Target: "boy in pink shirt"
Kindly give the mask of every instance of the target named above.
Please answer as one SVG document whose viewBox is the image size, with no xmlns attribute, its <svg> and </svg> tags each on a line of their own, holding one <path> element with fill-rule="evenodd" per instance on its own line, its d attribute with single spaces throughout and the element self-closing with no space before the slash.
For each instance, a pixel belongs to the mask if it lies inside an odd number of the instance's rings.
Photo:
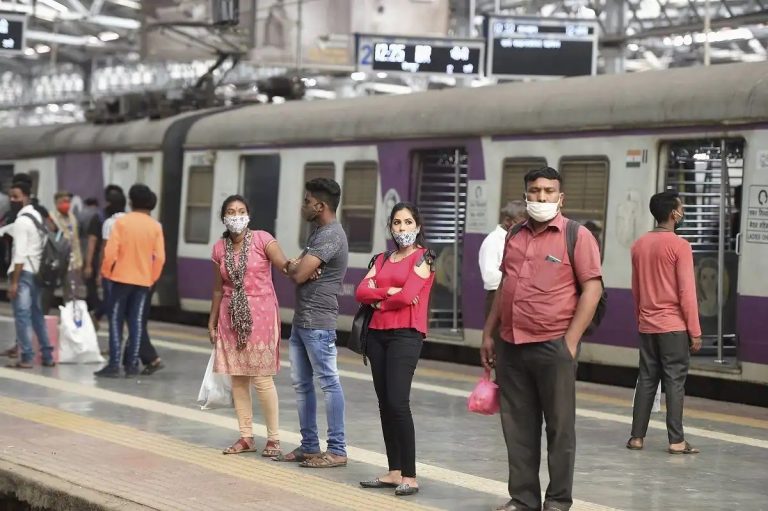
<svg viewBox="0 0 768 511">
<path fill-rule="evenodd" d="M 684 219 L 683 205 L 677 192 L 667 191 L 654 195 L 650 201 L 650 210 L 657 222 L 657 227 L 637 240 L 631 248 L 632 268 L 632 290 L 641 340 L 639 373 L 633 410 L 632 433 L 626 447 L 633 450 L 642 449 L 659 380 L 663 377 L 666 397 L 669 454 L 696 454 L 698 450 L 685 441 L 682 424 L 685 383 L 689 367 L 690 353 L 698 351 L 701 346 L 701 333 L 694 276 L 693 254 L 690 244 L 673 231 Z"/>
</svg>

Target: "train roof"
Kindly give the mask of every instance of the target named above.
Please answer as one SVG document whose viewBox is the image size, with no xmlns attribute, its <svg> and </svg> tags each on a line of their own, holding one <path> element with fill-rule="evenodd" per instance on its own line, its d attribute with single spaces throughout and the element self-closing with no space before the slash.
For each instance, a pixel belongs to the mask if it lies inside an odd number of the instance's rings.
<svg viewBox="0 0 768 511">
<path fill-rule="evenodd" d="M 425 92 L 405 95 L 253 106 L 213 115 L 199 121 L 189 130 L 186 145 L 191 148 L 214 148 L 412 138 L 444 138 L 471 135 L 506 135 L 702 125 L 728 125 L 768 120 L 768 63 L 740 63 L 629 74 L 607 75 Z"/>
<path fill-rule="evenodd" d="M 76 152 L 133 151 L 152 151 L 161 148 L 166 130 L 176 121 L 192 116 L 216 111 L 218 109 L 210 109 L 187 112 L 170 117 L 154 120 L 146 119 L 114 124 L 90 124 L 82 123 L 50 126 L 20 127 L 0 130 L 0 159 L 10 159 Z"/>
</svg>

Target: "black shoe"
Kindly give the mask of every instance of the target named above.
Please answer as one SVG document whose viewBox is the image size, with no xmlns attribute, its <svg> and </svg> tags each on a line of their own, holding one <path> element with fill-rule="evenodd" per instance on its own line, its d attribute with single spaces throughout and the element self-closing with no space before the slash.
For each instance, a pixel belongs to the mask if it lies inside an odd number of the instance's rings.
<svg viewBox="0 0 768 511">
<path fill-rule="evenodd" d="M 378 477 L 377 479 L 366 481 L 362 481 L 359 483 L 362 488 L 376 489 L 377 488 L 396 488 L 398 485 L 395 483 L 381 481 Z"/>
<path fill-rule="evenodd" d="M 138 376 L 140 373 L 138 366 L 130 368 L 126 367 L 125 370 L 125 378 L 132 378 Z"/>
<path fill-rule="evenodd" d="M 507 503 L 495 508 L 495 511 L 529 511 L 529 509 L 524 507 L 519 506 L 515 501 L 509 500 Z"/>
<path fill-rule="evenodd" d="M 408 484 L 399 484 L 395 489 L 395 496 L 408 496 L 413 495 L 419 492 L 419 487 L 413 487 Z"/>
<path fill-rule="evenodd" d="M 93 373 L 95 377 L 118 378 L 120 375 L 120 369 L 117 367 L 106 366 L 100 370 Z"/>
<path fill-rule="evenodd" d="M 152 363 L 144 367 L 144 368 L 141 372 L 142 375 L 151 375 L 165 367 L 164 363 L 160 360 L 156 363 Z"/>
<path fill-rule="evenodd" d="M 56 366 L 56 362 L 52 361 L 44 361 L 43 363 L 42 361 L 42 366 L 45 367 L 51 368 Z"/>
</svg>

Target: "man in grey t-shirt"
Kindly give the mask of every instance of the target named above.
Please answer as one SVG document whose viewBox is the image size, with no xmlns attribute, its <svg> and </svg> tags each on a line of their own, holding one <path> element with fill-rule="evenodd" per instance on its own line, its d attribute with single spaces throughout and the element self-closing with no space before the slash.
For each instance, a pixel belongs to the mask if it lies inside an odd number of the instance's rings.
<svg viewBox="0 0 768 511">
<path fill-rule="evenodd" d="M 348 247 L 346 235 L 335 217 L 341 194 L 339 184 L 330 179 L 319 178 L 306 182 L 302 211 L 302 217 L 315 225 L 307 241 L 307 245 L 299 258 L 288 262 L 284 271 L 297 283 L 295 312 L 289 346 L 292 382 L 297 395 L 297 405 L 302 439 L 301 446 L 290 453 L 276 457 L 277 461 L 299 462 L 307 468 L 327 468 L 347 465 L 344 423 L 344 397 L 338 374 L 336 344 L 336 324 L 338 313 L 338 296 L 347 269 Z M 316 397 L 313 379 L 315 375 L 325 396 L 328 429 L 327 452 L 321 453 L 316 418 Z"/>
</svg>

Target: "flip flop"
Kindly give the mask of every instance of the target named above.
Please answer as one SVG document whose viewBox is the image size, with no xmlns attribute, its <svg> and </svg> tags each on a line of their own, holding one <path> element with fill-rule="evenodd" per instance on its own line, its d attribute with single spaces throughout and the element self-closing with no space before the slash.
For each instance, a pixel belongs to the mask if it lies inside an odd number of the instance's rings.
<svg viewBox="0 0 768 511">
<path fill-rule="evenodd" d="M 310 459 L 315 458 L 322 456 L 322 453 L 304 453 L 299 446 L 292 451 L 287 454 L 282 453 L 272 458 L 272 461 L 279 462 L 284 462 L 301 463 L 305 462 Z"/>
<path fill-rule="evenodd" d="M 697 454 L 701 451 L 699 449 L 692 447 L 686 440 L 684 449 L 675 449 L 669 448 L 668 451 L 671 454 L 676 454 L 674 455 L 683 454 Z"/>
</svg>

